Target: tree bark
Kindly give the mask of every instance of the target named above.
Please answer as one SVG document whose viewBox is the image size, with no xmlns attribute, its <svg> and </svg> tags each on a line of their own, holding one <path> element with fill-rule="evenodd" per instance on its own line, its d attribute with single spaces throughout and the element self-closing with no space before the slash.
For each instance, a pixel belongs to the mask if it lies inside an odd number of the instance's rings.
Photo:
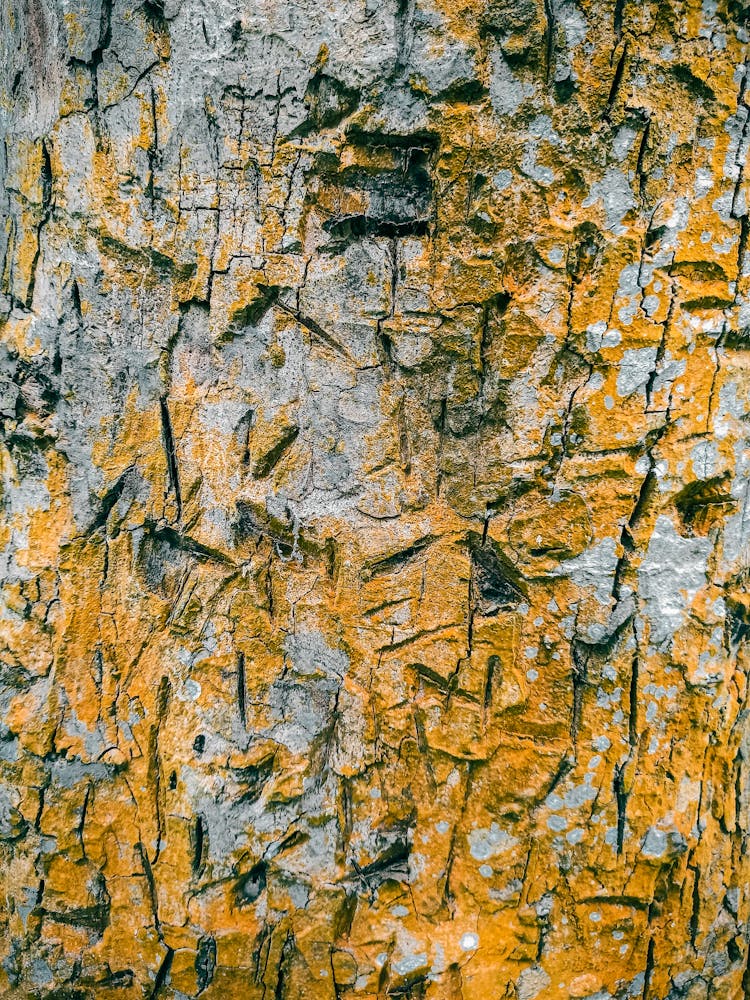
<svg viewBox="0 0 750 1000">
<path fill-rule="evenodd" d="M 748 757 L 750 262 L 748 255 L 749 11 L 739 0 L 242 0 L 2 0 L 0 7 L 0 389 L 3 577 L 0 640 L 0 996 L 57 1000 L 343 998 L 736 1000 L 749 995 Z"/>
</svg>

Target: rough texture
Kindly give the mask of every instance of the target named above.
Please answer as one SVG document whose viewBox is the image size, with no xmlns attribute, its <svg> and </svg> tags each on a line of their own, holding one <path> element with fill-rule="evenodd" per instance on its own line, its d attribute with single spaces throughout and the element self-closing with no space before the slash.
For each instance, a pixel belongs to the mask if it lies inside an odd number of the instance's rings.
<svg viewBox="0 0 750 1000">
<path fill-rule="evenodd" d="M 0 174 L 4 179 L 0 241 L 3 607 L 0 623 L 0 992 L 4 997 L 292 1000 L 399 996 L 451 1000 L 617 997 L 730 1000 L 746 996 L 750 867 L 748 666 L 750 265 L 746 165 L 750 135 L 747 4 L 736 0 L 246 0 L 0 0 Z"/>
</svg>

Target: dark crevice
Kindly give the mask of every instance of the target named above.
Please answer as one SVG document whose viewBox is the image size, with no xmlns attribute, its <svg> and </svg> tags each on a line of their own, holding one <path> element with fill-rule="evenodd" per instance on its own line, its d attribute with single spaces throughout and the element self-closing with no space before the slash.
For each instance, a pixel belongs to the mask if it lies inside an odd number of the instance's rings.
<svg viewBox="0 0 750 1000">
<path fill-rule="evenodd" d="M 130 969 L 123 969 L 110 972 L 96 981 L 95 985 L 107 989 L 127 989 L 132 988 L 135 979 L 134 972 Z"/>
<path fill-rule="evenodd" d="M 716 101 L 716 95 L 712 88 L 694 73 L 690 65 L 686 64 L 679 64 L 672 67 L 671 72 L 675 79 L 684 86 L 690 96 L 710 104 Z"/>
<path fill-rule="evenodd" d="M 98 67 L 102 61 L 104 52 L 108 49 L 111 43 L 112 31 L 112 16 L 115 0 L 101 0 L 100 23 L 99 35 L 97 47 L 93 50 L 90 61 L 90 65 L 94 68 Z"/>
<path fill-rule="evenodd" d="M 255 902 L 266 889 L 268 865 L 266 861 L 260 861 L 250 869 L 250 871 L 239 879 L 235 887 L 235 897 L 238 905 L 242 906 Z"/>
<path fill-rule="evenodd" d="M 691 532 L 710 526 L 713 514 L 721 516 L 732 514 L 737 509 L 737 500 L 732 495 L 732 482 L 729 472 L 722 475 L 696 481 L 685 486 L 674 498 L 673 503 L 685 528 Z"/>
<path fill-rule="evenodd" d="M 635 646 L 632 658 L 629 690 L 628 723 L 628 734 L 629 744 L 632 751 L 638 744 L 639 735 L 638 706 L 638 693 L 640 666 L 637 637 L 635 633 L 635 621 L 633 626 Z"/>
<path fill-rule="evenodd" d="M 414 219 L 399 221 L 387 220 L 369 217 L 366 213 L 341 217 L 324 224 L 323 229 L 336 239 L 347 241 L 365 236 L 398 238 L 408 236 L 426 236 L 429 232 L 429 219 Z"/>
<path fill-rule="evenodd" d="M 396 29 L 397 51 L 396 61 L 394 69 L 395 74 L 402 72 L 407 67 L 410 45 L 410 33 L 414 14 L 415 0 L 396 0 Z"/>
<path fill-rule="evenodd" d="M 376 149 L 380 148 L 397 149 L 409 149 L 423 147 L 433 152 L 438 148 L 440 139 L 438 133 L 425 130 L 400 134 L 376 131 L 364 130 L 357 126 L 353 126 L 348 129 L 346 134 L 349 141 L 355 144 Z"/>
<path fill-rule="evenodd" d="M 576 745 L 582 717 L 583 699 L 588 677 L 588 659 L 589 655 L 584 643 L 578 640 L 574 640 L 571 648 L 572 654 L 571 677 L 573 690 L 572 703 L 572 711 L 570 727 L 570 736 L 574 749 Z"/>
<path fill-rule="evenodd" d="M 237 699 L 240 718 L 243 728 L 247 726 L 246 691 L 245 656 L 244 653 L 240 652 L 237 657 Z"/>
<path fill-rule="evenodd" d="M 232 327 L 254 326 L 258 324 L 277 301 L 281 290 L 280 286 L 267 286 L 262 284 L 257 286 L 257 297 L 249 303 L 233 313 L 232 318 Z"/>
<path fill-rule="evenodd" d="M 146 151 L 147 156 L 148 170 L 147 182 L 145 188 L 145 194 L 148 199 L 150 204 L 152 217 L 153 217 L 155 204 L 155 174 L 158 156 L 158 127 L 156 105 L 156 97 L 153 85 L 150 88 L 150 106 L 152 136 Z"/>
<path fill-rule="evenodd" d="M 655 965 L 654 956 L 655 945 L 653 936 L 651 937 L 648 944 L 647 951 L 645 972 L 644 973 L 642 1000 L 649 1000 L 652 976 Z"/>
<path fill-rule="evenodd" d="M 356 110 L 359 103 L 360 89 L 348 87 L 337 79 L 318 70 L 307 85 L 304 101 L 308 111 L 306 120 L 291 132 L 287 138 L 304 137 L 314 132 L 336 127 Z"/>
<path fill-rule="evenodd" d="M 132 467 L 126 470 L 109 490 L 105 494 L 99 502 L 99 509 L 94 519 L 87 530 L 86 534 L 91 535 L 101 528 L 106 526 L 107 522 L 112 511 L 123 495 Z"/>
<path fill-rule="evenodd" d="M 44 889 L 44 881 L 40 883 L 38 910 L 39 915 L 50 921 L 68 926 L 86 929 L 101 938 L 110 924 L 111 901 L 102 875 L 98 874 L 94 880 L 92 893 L 94 901 L 91 905 L 71 908 L 63 911 L 54 911 L 41 907 L 41 895 Z"/>
<path fill-rule="evenodd" d="M 181 520 L 182 514 L 182 503 L 179 472 L 175 443 L 170 415 L 166 397 L 160 397 L 160 410 L 163 440 L 167 463 L 168 483 L 167 495 L 170 491 L 174 495 L 177 511 L 177 521 Z"/>
<path fill-rule="evenodd" d="M 447 429 L 448 403 L 447 398 L 443 398 L 440 402 L 440 408 L 437 423 L 437 427 L 439 436 L 438 441 L 437 455 L 436 484 L 435 491 L 438 498 L 440 495 L 444 472 L 442 465 L 444 442 Z"/>
<path fill-rule="evenodd" d="M 149 996 L 149 1000 L 157 1000 L 157 999 L 168 982 L 174 956 L 174 949 L 166 945 L 166 952 L 161 964 L 156 974 L 152 990 Z"/>
<path fill-rule="evenodd" d="M 750 236 L 750 219 L 746 212 L 739 216 L 740 232 L 738 244 L 737 263 L 737 270 L 738 278 L 742 278 L 744 275 L 748 244 L 748 240 Z"/>
<path fill-rule="evenodd" d="M 191 832 L 192 854 L 191 870 L 194 878 L 199 878 L 205 870 L 206 858 L 208 850 L 208 829 L 205 819 L 199 814 L 195 818 Z"/>
<path fill-rule="evenodd" d="M 750 635 L 750 614 L 741 602 L 726 598 L 727 608 L 725 627 L 725 642 L 732 655 L 736 655 L 741 645 Z"/>
<path fill-rule="evenodd" d="M 613 30 L 616 48 L 619 44 L 622 38 L 625 0 L 615 0 L 615 3 L 613 17 Z"/>
<path fill-rule="evenodd" d="M 625 783 L 624 772 L 629 762 L 629 758 L 617 766 L 614 771 L 613 790 L 615 798 L 617 813 L 616 849 L 619 856 L 623 852 L 626 822 L 626 813 L 628 794 L 625 788 Z"/>
<path fill-rule="evenodd" d="M 561 783 L 573 769 L 576 763 L 572 757 L 566 754 L 561 760 L 552 779 L 543 796 L 545 799 L 554 792 Z"/>
<path fill-rule="evenodd" d="M 292 960 L 296 951 L 294 936 L 291 931 L 288 931 L 282 948 L 278 968 L 278 976 L 274 993 L 274 1000 L 293 1000 L 286 988 Z"/>
<path fill-rule="evenodd" d="M 615 70 L 610 89 L 604 114 L 603 116 L 605 120 L 609 120 L 623 80 L 627 57 L 628 53 L 627 48 L 627 44 L 625 44 L 617 64 Z"/>
<path fill-rule="evenodd" d="M 483 304 L 480 325 L 479 358 L 479 373 L 483 378 L 490 371 L 490 351 L 492 344 L 492 323 L 502 319 L 511 301 L 511 295 L 506 292 L 499 292 L 492 296 Z"/>
<path fill-rule="evenodd" d="M 410 546 L 393 554 L 369 563 L 364 567 L 361 574 L 364 579 L 369 579 L 378 576 L 397 572 L 417 557 L 435 541 L 434 536 L 426 536 L 415 542 Z"/>
<path fill-rule="evenodd" d="M 355 872 L 366 885 L 369 892 L 388 881 L 407 882 L 409 877 L 409 857 L 412 850 L 407 840 L 397 839 L 373 861 L 366 865 L 356 867 Z"/>
<path fill-rule="evenodd" d="M 731 309 L 735 304 L 734 299 L 715 295 L 708 295 L 684 301 L 680 304 L 683 311 L 694 313 L 696 312 Z"/>
<path fill-rule="evenodd" d="M 267 477 L 279 463 L 287 450 L 293 445 L 300 433 L 300 427 L 293 425 L 286 429 L 275 445 L 253 463 L 253 473 L 256 478 L 261 479 Z"/>
<path fill-rule="evenodd" d="M 332 349 L 338 354 L 350 360 L 349 355 L 345 348 L 314 319 L 302 313 L 297 309 L 280 301 L 276 303 L 280 309 L 293 317 L 296 321 L 313 335 Z"/>
<path fill-rule="evenodd" d="M 102 64 L 105 51 L 110 47 L 112 35 L 112 17 L 115 0 L 101 0 L 99 32 L 97 44 L 88 60 L 82 60 L 75 58 L 71 59 L 71 65 L 84 65 L 90 72 L 92 97 L 91 105 L 98 113 L 99 107 L 98 76 L 98 69 Z"/>
<path fill-rule="evenodd" d="M 491 707 L 493 690 L 495 682 L 502 683 L 502 662 L 497 655 L 489 655 L 487 663 L 483 699 L 483 708 L 486 710 Z"/>
<path fill-rule="evenodd" d="M 144 526 L 144 530 L 154 541 L 164 543 L 173 549 L 185 552 L 198 559 L 213 561 L 233 566 L 232 560 L 226 555 L 218 550 L 200 543 L 189 536 L 170 527 L 154 528 L 153 524 L 148 523 Z"/>
<path fill-rule="evenodd" d="M 548 84 L 551 79 L 554 67 L 556 47 L 556 37 L 557 27 L 554 6 L 554 0 L 544 0 L 544 10 L 546 22 L 545 31 L 545 79 Z"/>
<path fill-rule="evenodd" d="M 401 468 L 405 475 L 409 475 L 411 471 L 411 452 L 408 427 L 406 417 L 404 401 L 402 397 L 397 409 L 397 421 L 399 441 L 399 455 Z"/>
<path fill-rule="evenodd" d="M 256 764 L 233 769 L 232 774 L 240 789 L 237 802 L 251 804 L 259 799 L 267 782 L 272 777 L 275 760 L 275 754 L 271 754 Z"/>
<path fill-rule="evenodd" d="M 162 838 L 165 831 L 162 779 L 162 768 L 159 744 L 161 726 L 167 714 L 171 697 L 171 683 L 167 675 L 162 675 L 157 692 L 155 708 L 155 722 L 151 727 L 148 748 L 148 769 L 149 785 L 153 789 L 154 809 L 156 820 L 156 844 L 154 856 L 150 863 L 155 864 L 158 860 L 162 847 Z"/>
<path fill-rule="evenodd" d="M 671 264 L 668 272 L 670 276 L 682 276 L 691 281 L 715 281 L 726 282 L 730 279 L 723 267 L 715 261 L 683 260 Z"/>
<path fill-rule="evenodd" d="M 693 870 L 693 878 L 692 901 L 690 921 L 690 939 L 693 950 L 697 951 L 696 945 L 700 924 L 700 909 L 701 905 L 700 888 L 700 866 L 697 864 Z"/>
<path fill-rule="evenodd" d="M 156 933 L 159 940 L 162 941 L 162 933 L 158 910 L 158 899 L 155 880 L 151 863 L 146 850 L 142 843 L 138 842 L 135 845 L 135 849 L 139 857 L 148 889 L 148 894 Z"/>
<path fill-rule="evenodd" d="M 501 611 L 516 608 L 525 598 L 525 591 L 522 579 L 511 561 L 493 541 L 488 539 L 483 545 L 479 534 L 470 533 L 468 539 L 472 562 L 472 602 L 480 613 L 486 616 L 495 615 Z"/>
<path fill-rule="evenodd" d="M 42 231 L 52 215 L 53 207 L 52 197 L 53 187 L 53 179 L 49 149 L 46 140 L 42 140 L 41 146 L 42 158 L 40 173 L 42 196 L 40 220 L 36 228 L 36 244 L 34 256 L 31 264 L 29 280 L 24 308 L 31 311 L 35 289 L 37 269 L 41 255 L 41 241 Z"/>
<path fill-rule="evenodd" d="M 648 178 L 648 174 L 644 169 L 645 158 L 648 151 L 648 147 L 651 129 L 651 118 L 648 117 L 644 126 L 638 151 L 635 170 L 639 188 L 639 196 L 643 197 L 645 186 Z"/>
<path fill-rule="evenodd" d="M 340 252 L 353 242 L 368 237 L 381 237 L 394 240 L 408 236 L 424 237 L 430 234 L 434 210 L 434 189 L 432 171 L 432 148 L 416 135 L 411 135 L 403 142 L 387 141 L 395 137 L 383 137 L 383 143 L 362 141 L 364 163 L 342 167 L 339 157 L 330 157 L 320 163 L 319 174 L 332 189 L 338 203 L 350 201 L 352 195 L 356 195 L 356 203 L 362 210 L 333 216 L 323 223 L 323 229 L 332 239 L 321 249 L 331 253 Z"/>
<path fill-rule="evenodd" d="M 425 664 L 418 662 L 408 664 L 421 679 L 431 686 L 445 694 L 450 694 L 452 690 L 451 679 L 445 677 Z M 475 697 L 468 700 L 477 700 Z"/>
<path fill-rule="evenodd" d="M 213 980 L 216 967 L 217 951 L 215 939 L 209 935 L 199 939 L 195 961 L 197 992 L 198 996 L 210 986 Z"/>
</svg>

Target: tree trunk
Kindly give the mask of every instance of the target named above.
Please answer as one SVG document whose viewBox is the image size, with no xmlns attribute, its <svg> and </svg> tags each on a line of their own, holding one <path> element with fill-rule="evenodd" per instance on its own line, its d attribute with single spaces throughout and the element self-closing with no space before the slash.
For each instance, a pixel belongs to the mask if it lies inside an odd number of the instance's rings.
<svg viewBox="0 0 750 1000">
<path fill-rule="evenodd" d="M 146 0 L 2 0 L 0 7 L 0 331 L 3 605 L 0 621 L 0 995 L 16 999 L 327 1000 L 336 998 L 737 1000 L 750 994 L 747 966 L 750 899 L 748 655 L 750 546 L 750 274 L 747 161 L 750 138 L 749 12 L 739 0 Z"/>
</svg>

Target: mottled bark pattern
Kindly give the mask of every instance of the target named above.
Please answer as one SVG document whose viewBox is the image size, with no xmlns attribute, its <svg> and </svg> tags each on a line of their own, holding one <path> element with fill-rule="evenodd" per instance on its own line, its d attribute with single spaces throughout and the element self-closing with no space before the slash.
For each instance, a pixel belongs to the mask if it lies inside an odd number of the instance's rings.
<svg viewBox="0 0 750 1000">
<path fill-rule="evenodd" d="M 750 902 L 748 640 L 750 632 L 750 268 L 747 161 L 750 138 L 749 8 L 730 0 L 0 0 L 0 388 L 3 580 L 0 630 L 0 996 L 57 1000 L 331 1000 L 335 998 L 740 1000 L 746 994 Z"/>
</svg>

